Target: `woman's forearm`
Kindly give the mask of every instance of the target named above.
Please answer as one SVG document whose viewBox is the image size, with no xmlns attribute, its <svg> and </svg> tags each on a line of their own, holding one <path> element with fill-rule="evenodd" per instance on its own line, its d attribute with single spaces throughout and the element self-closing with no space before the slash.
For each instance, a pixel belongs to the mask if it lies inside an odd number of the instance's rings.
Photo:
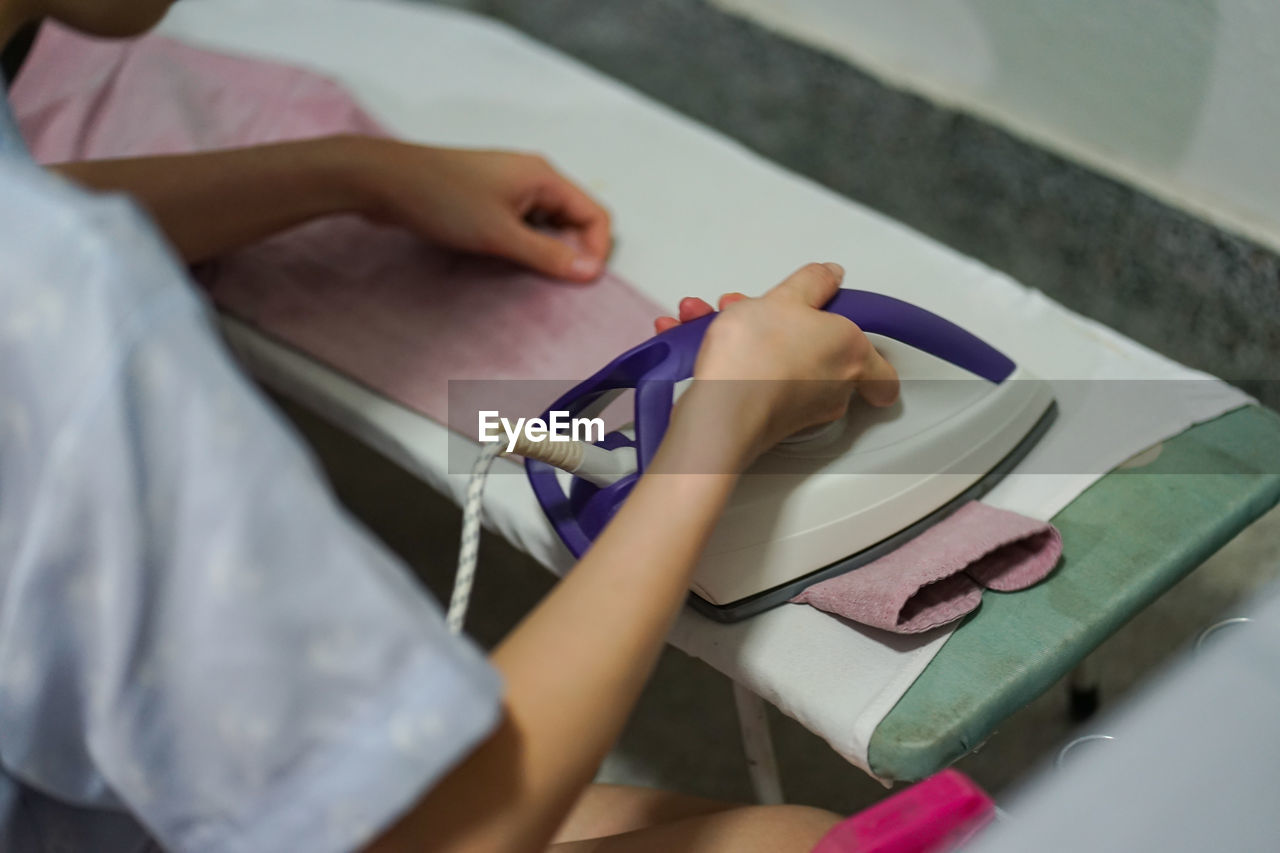
<svg viewBox="0 0 1280 853">
<path fill-rule="evenodd" d="M 542 850 L 616 738 L 653 667 L 669 628 L 687 594 L 691 573 L 737 479 L 744 448 L 719 446 L 720 459 L 699 458 L 696 465 L 680 455 L 695 443 L 680 430 L 694 428 L 697 418 L 676 419 L 656 461 L 589 552 L 496 650 L 492 658 L 507 682 L 506 716 L 497 733 L 429 795 L 421 806 L 383 839 L 388 850 L 429 836 L 437 850 Z"/>
<path fill-rule="evenodd" d="M 586 283 L 599 277 L 611 244 L 609 213 L 580 188 L 538 156 L 516 152 L 434 147 L 372 136 L 344 135 L 210 152 L 63 163 L 49 168 L 91 189 L 124 192 L 138 199 L 186 261 L 198 262 L 241 247 L 320 216 L 355 212 L 383 224 L 402 227 L 431 243 L 453 250 L 502 257 L 548 276 Z M 552 236 L 533 222 L 554 222 L 558 233 Z"/>
<path fill-rule="evenodd" d="M 85 161 L 53 165 L 51 169 L 93 190 L 127 192 L 145 207 L 183 258 L 192 263 L 238 248 L 318 216 L 362 210 L 367 201 L 366 173 L 371 140 L 354 136 L 337 136 L 201 153 Z"/>
</svg>

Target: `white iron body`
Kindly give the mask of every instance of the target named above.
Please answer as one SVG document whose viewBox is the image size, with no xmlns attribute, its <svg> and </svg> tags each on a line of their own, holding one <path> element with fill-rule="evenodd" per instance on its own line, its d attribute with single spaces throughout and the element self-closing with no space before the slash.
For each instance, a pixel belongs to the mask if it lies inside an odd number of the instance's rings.
<svg viewBox="0 0 1280 853">
<path fill-rule="evenodd" d="M 872 335 L 874 344 L 897 370 L 902 381 L 900 400 L 890 408 L 876 409 L 855 397 L 846 417 L 806 437 L 784 443 L 763 455 L 744 475 L 709 542 L 693 578 L 692 590 L 714 609 L 731 608 L 747 599 L 795 594 L 786 587 L 825 568 L 887 542 L 956 502 L 999 479 L 1013 454 L 1024 453 L 1051 420 L 1054 402 L 1048 383 L 1019 368 L 1001 383 L 993 383 L 896 340 Z"/>
</svg>

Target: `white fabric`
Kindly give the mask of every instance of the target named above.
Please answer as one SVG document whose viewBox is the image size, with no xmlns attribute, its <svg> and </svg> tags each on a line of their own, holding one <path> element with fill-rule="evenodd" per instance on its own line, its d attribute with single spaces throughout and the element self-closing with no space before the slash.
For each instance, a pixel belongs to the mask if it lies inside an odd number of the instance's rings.
<svg viewBox="0 0 1280 853">
<path fill-rule="evenodd" d="M 991 270 L 798 176 L 502 25 L 450 10 L 379 0 L 206 0 L 176 5 L 161 31 L 203 45 L 311 66 L 344 82 L 386 126 L 408 138 L 441 144 L 512 147 L 542 151 L 611 206 L 620 240 L 613 266 L 634 284 L 670 307 L 686 294 L 713 298 L 726 289 L 760 292 L 806 261 L 838 261 L 849 270 L 848 283 L 911 300 L 966 326 L 1036 373 L 1050 379 L 1205 379 Z M 722 627 L 687 611 L 674 628 L 671 642 L 749 687 L 826 739 L 841 754 L 864 769 L 873 730 L 943 645 L 947 631 L 903 639 L 852 629 L 813 609 L 787 605 L 738 625 Z M 449 471 L 446 430 L 234 325 L 233 338 L 263 377 L 345 425 L 460 502 L 467 470 L 456 455 Z M 1245 395 L 1220 382 L 1193 382 L 1118 413 L 1114 396 L 1082 398 L 1079 382 L 1060 386 L 1060 420 L 1035 454 L 1074 450 L 1081 470 L 1104 471 L 1146 447 L 1249 401 Z M 571 563 L 521 476 L 491 476 L 486 497 L 488 526 L 558 572 Z M 1037 517 L 1051 517 L 1099 477 L 1095 474 L 1028 475 L 1013 475 L 993 492 L 989 502 Z"/>
</svg>

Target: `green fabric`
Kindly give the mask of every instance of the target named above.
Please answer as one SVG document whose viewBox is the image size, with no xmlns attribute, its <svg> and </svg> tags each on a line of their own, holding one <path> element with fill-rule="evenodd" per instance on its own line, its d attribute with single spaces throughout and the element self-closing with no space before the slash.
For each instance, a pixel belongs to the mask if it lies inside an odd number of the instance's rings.
<svg viewBox="0 0 1280 853">
<path fill-rule="evenodd" d="M 955 633 L 877 729 L 869 745 L 869 763 L 878 776 L 915 781 L 938 771 L 985 740 L 1002 720 L 1048 689 L 1113 632 L 1280 500 L 1280 416 L 1266 408 L 1246 407 L 1192 428 L 1165 443 L 1159 458 L 1143 468 L 1107 474 L 1054 518 L 1064 540 L 1063 562 L 1049 579 L 1029 590 L 1008 594 L 985 591 L 981 607 Z"/>
</svg>

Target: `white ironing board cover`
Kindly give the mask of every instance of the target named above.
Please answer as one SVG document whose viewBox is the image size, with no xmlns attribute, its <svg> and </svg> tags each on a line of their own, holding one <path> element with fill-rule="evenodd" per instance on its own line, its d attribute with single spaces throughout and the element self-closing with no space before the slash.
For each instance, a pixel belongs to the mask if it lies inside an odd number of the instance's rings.
<svg viewBox="0 0 1280 853">
<path fill-rule="evenodd" d="M 541 152 L 610 205 L 619 239 L 612 266 L 639 288 L 669 307 L 688 294 L 712 299 L 725 290 L 763 291 L 805 261 L 838 261 L 847 268 L 849 285 L 887 292 L 934 310 L 984 337 L 1042 377 L 1053 379 L 1210 379 L 1178 365 L 905 227 L 783 169 L 663 106 L 497 22 L 445 8 L 382 0 L 205 0 L 174 5 L 159 31 L 197 45 L 288 62 L 327 74 L 347 85 L 382 123 L 405 138 L 446 145 L 517 148 Z M 762 696 L 829 742 L 844 757 L 866 770 L 871 734 L 949 637 L 947 629 L 907 638 L 851 628 L 812 608 L 787 605 L 734 626 L 715 624 L 685 609 L 670 641 Z M 459 502 L 468 477 L 456 457 L 450 474 L 448 431 L 330 370 L 229 320 L 228 334 L 239 353 L 263 380 L 336 421 Z M 1061 419 L 1034 454 L 1076 446 L 1090 459 L 1089 471 L 1104 471 L 1158 441 L 1250 401 L 1244 394 L 1220 382 L 1177 383 L 1178 394 L 1155 395 L 1117 419 L 1113 397 L 1093 401 L 1071 382 L 1057 390 Z M 492 476 L 486 490 L 486 525 L 558 573 L 572 564 L 515 465 L 499 460 L 504 476 Z M 987 502 L 1048 519 L 1098 478 L 1098 473 L 1013 475 L 992 492 Z"/>
</svg>

